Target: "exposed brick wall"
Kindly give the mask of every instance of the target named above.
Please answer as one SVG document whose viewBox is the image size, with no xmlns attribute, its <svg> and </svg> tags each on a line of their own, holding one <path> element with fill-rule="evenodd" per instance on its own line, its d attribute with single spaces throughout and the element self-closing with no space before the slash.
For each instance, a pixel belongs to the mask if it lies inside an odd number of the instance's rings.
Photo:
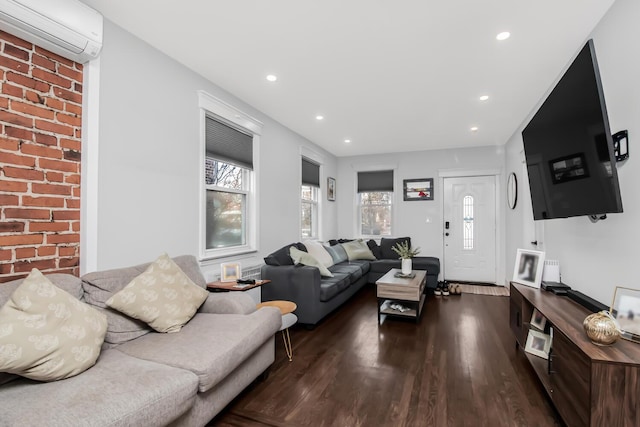
<svg viewBox="0 0 640 427">
<path fill-rule="evenodd" d="M 0 31 L 0 183 L 0 283 L 24 276 L 34 267 L 44 272 L 66 272 L 79 275 L 80 214 L 81 116 L 83 70 L 82 66 L 4 32 Z"/>
</svg>

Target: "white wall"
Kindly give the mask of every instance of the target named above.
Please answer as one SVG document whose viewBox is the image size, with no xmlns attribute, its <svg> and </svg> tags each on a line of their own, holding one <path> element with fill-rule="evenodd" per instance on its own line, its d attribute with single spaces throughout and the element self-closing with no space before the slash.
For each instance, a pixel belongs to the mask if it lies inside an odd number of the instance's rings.
<svg viewBox="0 0 640 427">
<path fill-rule="evenodd" d="M 640 217 L 640 193 L 636 186 L 640 179 L 640 172 L 635 154 L 640 143 L 640 60 L 637 44 L 640 39 L 640 27 L 636 24 L 640 16 L 640 2 L 632 0 L 617 0 L 590 36 L 594 40 L 612 132 L 629 129 L 630 159 L 618 169 L 624 213 L 608 215 L 608 219 L 592 224 L 587 217 L 551 220 L 543 221 L 546 258 L 560 261 L 563 282 L 607 305 L 611 303 L 616 285 L 640 289 L 637 276 L 637 247 L 640 240 L 640 229 L 637 222 Z M 513 266 L 516 247 L 527 247 L 527 239 L 521 231 L 527 227 L 527 216 L 531 215 L 531 205 L 529 199 L 515 210 L 507 213 L 506 223 L 507 233 L 507 269 Z M 506 172 L 517 171 L 521 194 L 528 191 L 528 183 L 522 177 L 522 169 L 518 155 L 522 147 L 521 131 L 531 115 L 510 140 L 506 147 Z M 537 109 L 537 105 L 532 111 L 531 116 Z"/>
<path fill-rule="evenodd" d="M 203 90 L 243 111 L 264 123 L 260 150 L 259 239 L 259 253 L 239 259 L 245 265 L 256 265 L 267 254 L 285 244 L 299 240 L 300 151 L 303 146 L 319 154 L 323 160 L 323 175 L 336 176 L 337 162 L 335 157 L 246 104 L 107 20 L 105 24 L 104 48 L 100 58 L 99 117 L 97 180 L 97 215 L 86 219 L 97 224 L 97 269 L 113 268 L 151 261 L 164 251 L 171 255 L 198 254 L 199 165 L 199 115 L 197 91 Z M 328 237 L 337 234 L 335 203 L 323 202 L 323 230 Z M 206 270 L 213 272 L 222 260 L 215 260 Z M 326 194 L 324 178 L 322 194 Z"/>
<path fill-rule="evenodd" d="M 358 229 L 356 224 L 357 208 L 356 199 L 357 171 L 369 168 L 380 169 L 395 168 L 394 179 L 394 196 L 392 233 L 394 237 L 410 236 L 412 240 L 412 246 L 419 246 L 421 250 L 420 256 L 435 256 L 442 260 L 443 246 L 443 212 L 441 183 L 438 178 L 439 172 L 446 171 L 481 170 L 501 170 L 504 166 L 504 146 L 441 150 L 347 157 L 339 158 L 338 163 L 337 195 L 338 211 L 338 236 L 343 238 L 358 237 Z M 433 201 L 403 201 L 402 189 L 404 180 L 417 178 L 434 178 L 435 191 Z M 501 188 L 497 188 L 497 192 L 502 193 Z M 499 181 L 504 182 L 502 175 Z"/>
</svg>

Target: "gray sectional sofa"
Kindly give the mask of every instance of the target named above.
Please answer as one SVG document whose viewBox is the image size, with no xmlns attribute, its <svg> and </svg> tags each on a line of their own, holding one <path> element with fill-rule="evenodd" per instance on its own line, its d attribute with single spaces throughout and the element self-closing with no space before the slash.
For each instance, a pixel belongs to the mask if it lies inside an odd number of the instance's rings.
<svg viewBox="0 0 640 427">
<path fill-rule="evenodd" d="M 285 246 L 265 257 L 266 265 L 262 266 L 261 273 L 263 279 L 268 279 L 273 282 L 261 287 L 262 301 L 275 300 L 290 300 L 297 304 L 296 314 L 300 323 L 313 326 L 352 297 L 356 292 L 369 283 L 374 283 L 391 269 L 401 267 L 401 261 L 391 249 L 396 243 L 407 240 L 410 245 L 410 237 L 393 239 L 382 238 L 379 245 L 371 239 L 367 244 L 375 259 L 367 260 L 346 260 L 334 257 L 335 263 L 327 268 L 335 277 L 322 277 L 317 267 L 295 264 L 289 255 L 289 247 L 294 246 L 300 250 L 307 251 L 303 243 L 293 243 Z M 427 271 L 426 289 L 431 291 L 436 288 L 440 269 L 439 259 L 434 257 L 413 257 L 413 269 Z M 342 239 L 328 241 L 331 247 L 350 241 Z"/>
<path fill-rule="evenodd" d="M 67 274 L 53 274 L 47 276 L 55 285 L 107 315 L 108 329 L 103 347 L 95 365 L 77 376 L 53 382 L 40 382 L 0 372 L 0 426 L 204 426 L 248 385 L 274 362 L 274 335 L 281 327 L 281 316 L 278 308 L 266 307 L 258 310 L 250 297 L 244 293 L 210 294 L 195 316 L 177 333 L 156 333 L 141 323 L 106 307 L 104 302 L 147 268 L 148 264 L 88 274 L 81 279 Z M 181 256 L 173 259 L 193 282 L 202 287 L 207 285 L 193 256 Z M 0 307 L 4 304 L 22 280 L 0 284 Z"/>
</svg>

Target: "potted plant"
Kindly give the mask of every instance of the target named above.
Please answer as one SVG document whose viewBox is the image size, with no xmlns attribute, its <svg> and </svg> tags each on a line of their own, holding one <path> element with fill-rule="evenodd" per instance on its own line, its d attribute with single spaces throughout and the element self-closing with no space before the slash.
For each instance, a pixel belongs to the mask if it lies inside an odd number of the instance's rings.
<svg viewBox="0 0 640 427">
<path fill-rule="evenodd" d="M 407 240 L 399 242 L 394 246 L 391 249 L 399 255 L 399 257 L 402 261 L 401 266 L 401 270 L 403 275 L 407 275 L 411 274 L 412 268 L 412 258 L 420 252 L 420 248 L 418 247 L 414 249 L 411 248 L 408 241 Z"/>
</svg>

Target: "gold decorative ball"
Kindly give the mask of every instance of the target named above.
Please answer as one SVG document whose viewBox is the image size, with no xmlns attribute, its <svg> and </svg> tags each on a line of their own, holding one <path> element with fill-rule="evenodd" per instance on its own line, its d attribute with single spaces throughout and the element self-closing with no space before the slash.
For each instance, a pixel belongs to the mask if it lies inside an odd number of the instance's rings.
<svg viewBox="0 0 640 427">
<path fill-rule="evenodd" d="M 587 335 L 594 344 L 604 346 L 614 344 L 620 337 L 620 332 L 612 316 L 606 311 L 603 311 L 589 315 L 583 320 L 583 326 Z"/>
</svg>

